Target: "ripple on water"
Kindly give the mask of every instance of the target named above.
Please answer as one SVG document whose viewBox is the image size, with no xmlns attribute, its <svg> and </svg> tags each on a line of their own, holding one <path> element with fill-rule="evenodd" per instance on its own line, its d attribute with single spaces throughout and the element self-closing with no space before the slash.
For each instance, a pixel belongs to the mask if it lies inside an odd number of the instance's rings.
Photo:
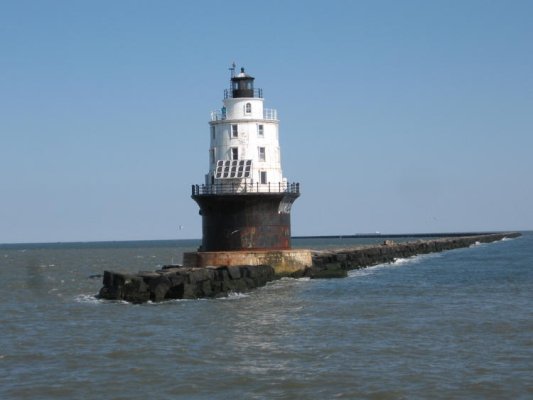
<svg viewBox="0 0 533 400">
<path fill-rule="evenodd" d="M 150 399 L 303 398 L 309 399 L 352 398 L 529 398 L 533 384 L 531 376 L 533 287 L 533 234 L 518 240 L 509 240 L 496 244 L 415 257 L 350 272 L 347 280 L 280 279 L 254 291 L 211 300 L 178 300 L 140 305 L 96 299 L 101 282 L 87 277 L 128 260 L 128 270 L 137 271 L 168 262 L 176 251 L 168 247 L 144 249 L 114 247 L 85 249 L 13 251 L 3 250 L 9 257 L 2 267 L 1 292 L 13 294 L 2 299 L 0 355 L 0 398 L 107 398 Z"/>
</svg>

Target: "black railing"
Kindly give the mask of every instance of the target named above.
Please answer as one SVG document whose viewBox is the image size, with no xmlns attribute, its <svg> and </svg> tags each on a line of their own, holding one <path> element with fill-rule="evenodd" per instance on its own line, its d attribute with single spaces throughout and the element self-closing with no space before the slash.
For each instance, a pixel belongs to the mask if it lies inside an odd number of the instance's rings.
<svg viewBox="0 0 533 400">
<path fill-rule="evenodd" d="M 300 194 L 300 183 L 285 183 L 281 182 L 273 183 L 268 183 L 264 184 L 256 183 L 220 183 L 208 185 L 192 185 L 192 195 L 235 194 L 245 194 L 268 193 L 289 193 Z"/>
</svg>

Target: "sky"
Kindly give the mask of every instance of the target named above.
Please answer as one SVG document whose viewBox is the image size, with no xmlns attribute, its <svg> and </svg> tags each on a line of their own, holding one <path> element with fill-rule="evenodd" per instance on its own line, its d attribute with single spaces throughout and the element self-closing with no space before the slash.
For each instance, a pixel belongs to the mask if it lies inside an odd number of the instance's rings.
<svg viewBox="0 0 533 400">
<path fill-rule="evenodd" d="M 201 238 L 201 220 L 196 203 L 190 198 L 192 184 L 202 183 L 208 169 L 209 113 L 222 106 L 223 90 L 229 86 L 229 66 L 234 62 L 255 77 L 255 86 L 263 89 L 266 107 L 278 109 L 283 172 L 290 182 L 300 182 L 302 194 L 292 208 L 292 235 L 533 230 L 533 1 L 352 1 L 200 1 L 0 0 L 0 243 L 178 239 Z"/>
</svg>

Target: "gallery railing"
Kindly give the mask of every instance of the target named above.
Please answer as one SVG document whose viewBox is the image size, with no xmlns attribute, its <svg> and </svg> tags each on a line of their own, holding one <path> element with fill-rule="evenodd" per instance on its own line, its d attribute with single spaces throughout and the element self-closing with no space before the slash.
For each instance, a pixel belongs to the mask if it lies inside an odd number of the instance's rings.
<svg viewBox="0 0 533 400">
<path fill-rule="evenodd" d="M 278 110 L 274 109 L 265 108 L 263 111 L 263 119 L 266 120 L 276 121 L 278 119 L 277 115 L 277 111 Z M 216 111 L 212 111 L 211 114 L 211 121 L 222 121 L 227 119 L 226 111 L 222 110 L 218 110 Z"/>
<path fill-rule="evenodd" d="M 289 183 L 285 182 L 269 183 L 271 182 L 263 184 L 259 183 L 219 183 L 208 185 L 192 185 L 192 195 L 234 194 L 273 193 L 289 193 L 300 194 L 300 183 Z"/>
</svg>

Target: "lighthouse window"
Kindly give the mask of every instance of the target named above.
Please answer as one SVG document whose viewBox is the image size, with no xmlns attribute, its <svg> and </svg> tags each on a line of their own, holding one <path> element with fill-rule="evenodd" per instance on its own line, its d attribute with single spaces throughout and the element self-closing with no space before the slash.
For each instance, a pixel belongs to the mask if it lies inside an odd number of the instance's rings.
<svg viewBox="0 0 533 400">
<path fill-rule="evenodd" d="M 260 180 L 261 184 L 266 184 L 267 182 L 267 172 L 265 171 L 261 171 L 260 174 Z"/>
<path fill-rule="evenodd" d="M 260 147 L 258 148 L 259 152 L 259 161 L 265 161 L 266 159 L 265 147 Z"/>
<path fill-rule="evenodd" d="M 210 150 L 210 160 L 211 164 L 214 164 L 215 162 L 215 149 L 213 148 L 211 149 Z"/>
<path fill-rule="evenodd" d="M 238 148 L 236 147 L 232 147 L 231 150 L 231 159 L 234 160 L 238 160 Z"/>
<path fill-rule="evenodd" d="M 213 126 L 211 126 L 211 131 L 212 139 L 215 140 L 215 127 Z"/>
<path fill-rule="evenodd" d="M 238 137 L 238 126 L 237 124 L 233 124 L 232 126 L 231 124 L 231 136 L 234 138 Z"/>
<path fill-rule="evenodd" d="M 251 114 L 251 103 L 246 103 L 245 108 L 245 113 L 249 114 L 250 112 Z"/>
<path fill-rule="evenodd" d="M 258 127 L 258 136 L 263 137 L 264 135 L 264 126 L 261 124 L 259 124 Z"/>
</svg>

